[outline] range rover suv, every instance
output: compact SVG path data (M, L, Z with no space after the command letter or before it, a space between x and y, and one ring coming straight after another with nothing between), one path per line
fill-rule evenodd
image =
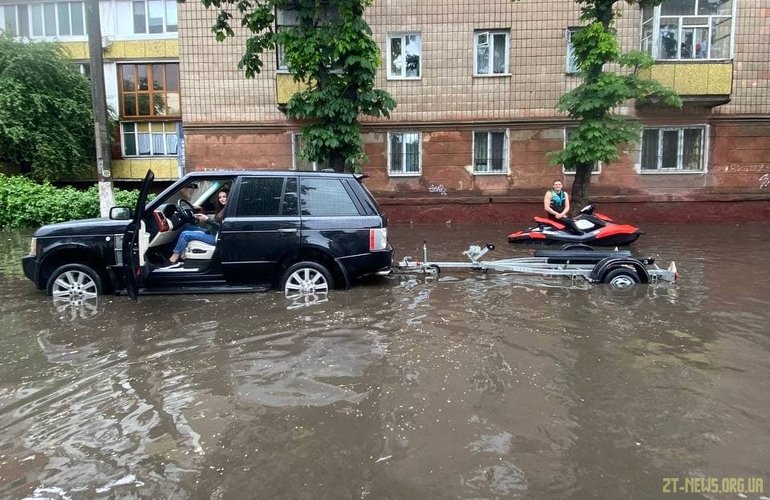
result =
M112 207L109 218L80 220L42 226L32 236L31 253L23 258L24 273L40 289L55 297L89 296L126 291L134 301L138 294L264 291L278 286L289 297L323 293L334 287L346 288L363 276L390 272L393 249L387 241L387 218L362 182L362 175L322 172L275 171L227 171L192 173L180 179L147 204L147 199L154 176L148 170L136 208ZM182 266L167 266L178 235L186 225L195 222L196 210L214 217L218 192L224 188L230 191L214 245L192 241L184 252Z

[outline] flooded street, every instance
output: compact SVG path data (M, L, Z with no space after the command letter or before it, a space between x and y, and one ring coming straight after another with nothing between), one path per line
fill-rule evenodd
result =
M136 304L124 296L108 296L77 309L57 306L21 274L20 258L28 249L28 232L0 232L0 273L3 329L0 356L0 498L386 499L503 498L547 499L770 498L770 272L770 224L653 226L632 247L637 254L655 256L662 267L675 259L681 282L614 291L607 286L495 273L443 272L438 279L399 274L331 294L328 301L300 307L278 293L218 295L142 296ZM420 259L425 239L433 259L460 260L468 244L497 244L489 259L526 254L525 248L508 246L505 238L514 226L392 226L389 233L398 260L408 254ZM762 478L764 493L665 493L666 478L695 478L742 479L747 486Z

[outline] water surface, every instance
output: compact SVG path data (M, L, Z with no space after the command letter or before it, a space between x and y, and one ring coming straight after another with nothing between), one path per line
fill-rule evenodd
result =
M656 256L663 265L674 258L683 278L676 285L642 286L618 293L604 286L496 273L443 272L437 280L404 273L331 294L328 301L307 305L288 302L279 293L140 297L137 303L110 295L76 309L53 303L22 276L19 261L28 248L27 232L0 232L0 299L3 303L0 360L0 496L7 498L281 498L293 499L498 498L678 498L662 493L663 477L761 477L768 483L770 445L770 282L766 262L770 252L770 225L646 226L647 233L633 247L638 254ZM470 244L495 243L492 258L526 254L526 249L506 244L507 226L393 226L389 234L398 256L422 257L423 240L436 260L464 259L461 253ZM735 495L688 494L682 498L739 498Z

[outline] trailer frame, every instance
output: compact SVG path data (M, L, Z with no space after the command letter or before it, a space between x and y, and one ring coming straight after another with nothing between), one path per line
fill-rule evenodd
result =
M397 270L408 272L420 272L430 275L437 275L444 269L466 269L484 272L493 271L548 276L561 276L570 278L573 282L582 279L590 283L606 283L618 288L624 288L639 283L645 283L675 282L679 276L674 261L665 269L660 268L652 257L640 258L631 255L630 251L615 250L611 251L600 251L586 245L567 245L556 251L535 251L534 256L528 257L515 257L492 260L479 260L496 247L492 243L483 246L473 245L463 252L469 261L431 261L428 256L427 243L423 242L423 261L415 260L409 255L397 263Z

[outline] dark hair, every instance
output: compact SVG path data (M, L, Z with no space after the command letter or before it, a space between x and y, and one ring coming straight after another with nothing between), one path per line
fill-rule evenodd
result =
M229 198L229 188L223 187L217 191L217 200L216 202L219 206L215 214L214 220L218 223L221 223L224 217L224 213L226 206L219 203L219 193L225 193Z

